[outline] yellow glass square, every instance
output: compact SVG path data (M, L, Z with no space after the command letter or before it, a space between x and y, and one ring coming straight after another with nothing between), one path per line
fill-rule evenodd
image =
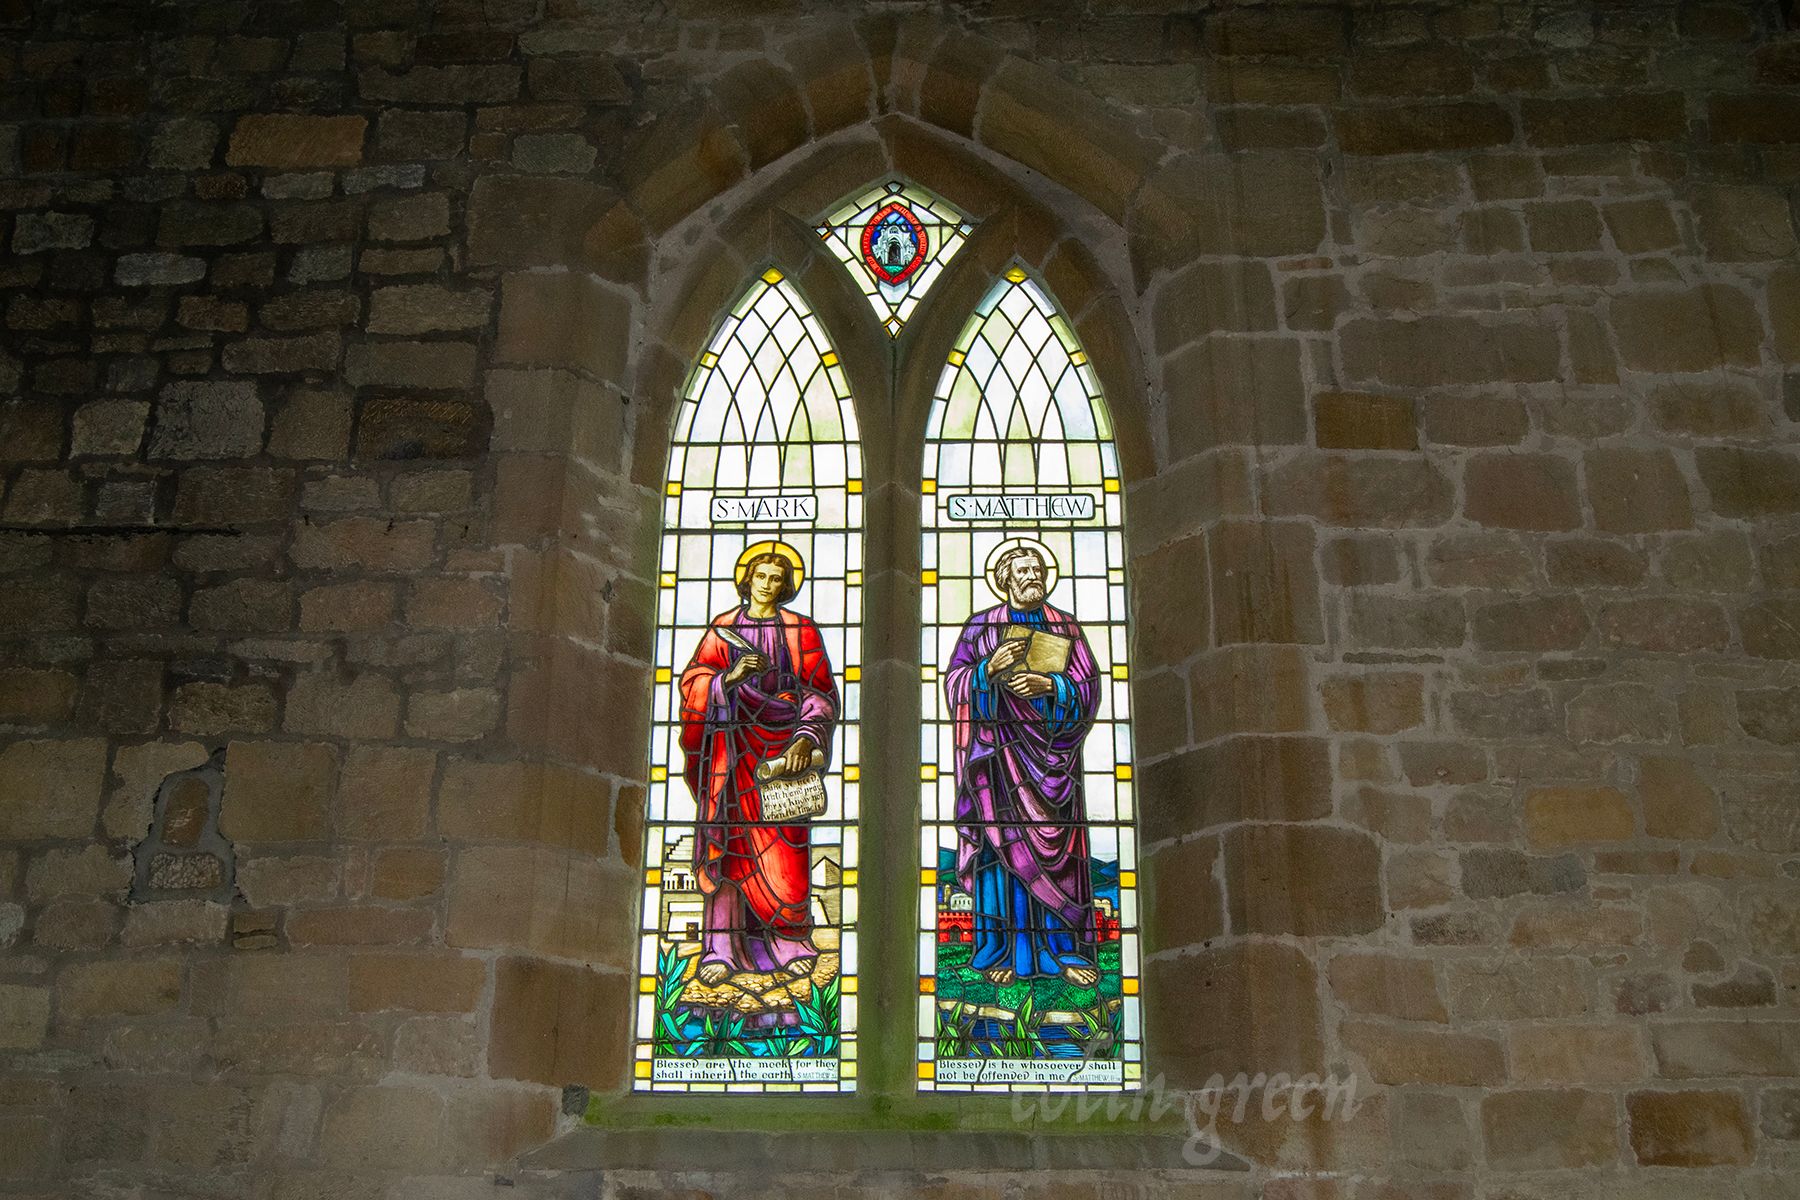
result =
M646 886L659 886L661 881L661 868L646 868Z
M1132 768L1130 764L1120 764L1115 767L1115 779L1122 781L1128 781L1132 779Z
M921 579L923 584L927 586L933 586L937 584L938 580L938 572L934 569L924 569L921 573Z
M846 681L860 681L862 674L860 666L849 666L844 669L844 677Z
M772 285L780 282L783 278L782 272L772 267L762 273L761 278L767 283Z
M672 669L668 667L658 667L655 673L655 681L659 683L667 683L672 682Z
M680 496L682 489L682 484L678 481L669 481L666 486L665 491L667 496Z
M918 1063L918 1079L927 1081L934 1080L935 1074L935 1063L928 1061Z
M844 994L855 994L857 991L857 976L852 975L848 976L844 976L840 978L840 992Z
M828 367L836 365L839 361L839 356L834 352L828 351L821 356L821 364Z
M634 1072L635 1078L642 1079L651 1079L652 1063L649 1061L639 1061L634 1064Z
M665 782L668 778L668 770L666 766L655 766L651 768L651 782Z
M700 365L704 368L710 368L716 365L718 361L718 355L710 351L705 351L700 357Z
M1128 667L1123 664L1112 666L1111 672L1113 680L1123 681L1128 678Z
M920 990L921 994L935 994L935 990L936 980L935 976L920 976Z
M921 680L927 682L935 681L938 676L938 668L934 665L923 665L921 668Z
M1070 356L1071 362L1077 365L1085 364L1088 360L1084 351L1074 351Z
M860 779L860 767L856 765L845 766L843 773L843 777L846 782L858 782Z
M676 574L673 572L662 572L659 579L660 587L667 589L673 589L676 585Z
M862 494L863 490L863 481L860 479L852 479L847 481L847 488L848 494Z
M937 483L935 479L924 479L921 484L921 492L924 494L931 494L936 492L937 488Z
M1123 568L1112 568L1108 570L1108 579L1109 583L1120 584L1124 583L1124 572Z
M847 868L842 871L841 876L841 881L844 886L856 886L858 878L858 870L855 868Z
M1103 480L1103 487L1105 492L1111 494L1119 493L1121 489L1120 479L1110 477Z
M655 976L640 976L638 987L640 993L645 994L653 993L655 988Z
M921 780L927 782L932 782L936 780L938 776L938 770L936 764L922 764L920 770Z
M863 574L861 570L852 570L847 572L845 581L847 586L860 586L863 581Z
M1139 992L1139 980L1133 976L1122 980L1122 990L1125 995L1137 995Z
M1005 277L1008 281L1016 284L1024 282L1027 277L1026 272L1022 269L1018 267L1009 268L1005 273Z
M921 886L936 886L937 882L937 870L930 868L921 868Z
M953 350L948 353L947 359L950 365L959 366L965 362L966 356L964 352L959 350Z
M1134 888L1136 885L1136 874L1134 870L1124 870L1119 872L1119 885L1123 888Z

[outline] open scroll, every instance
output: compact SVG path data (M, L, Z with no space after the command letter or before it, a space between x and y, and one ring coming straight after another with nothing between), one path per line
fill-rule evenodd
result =
M757 765L756 773L761 801L761 817L764 822L780 824L809 819L824 814L827 804L823 778L824 753L815 748L811 760L813 769L794 775L785 775L785 765L782 759L772 759Z

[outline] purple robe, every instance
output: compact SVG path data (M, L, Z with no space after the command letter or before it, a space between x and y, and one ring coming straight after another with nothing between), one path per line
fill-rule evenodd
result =
M1095 717L1099 692L1096 662L1073 616L1047 605L1026 617L1041 617L1043 629L1075 640L1065 671L1051 678L1056 687L1048 696L1026 700L987 680L985 660L999 646L1006 628L1022 615L1003 604L971 616L963 629L945 673L945 692L954 720L958 883L973 892L976 864L983 846L991 847L999 863L1082 942L1095 942L1087 819L1082 782L1082 746Z

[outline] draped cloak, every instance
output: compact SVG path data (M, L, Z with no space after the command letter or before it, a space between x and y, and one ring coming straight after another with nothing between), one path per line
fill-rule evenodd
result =
M839 707L837 691L818 626L808 617L779 608L774 618L754 619L742 607L716 616L711 625L729 627L769 661L769 669L727 688L722 678L743 653L709 628L680 679L685 777L699 809L695 855L697 885L710 902L726 882L741 892L745 916L782 939L806 938L811 932L809 825L763 825L755 766L783 752L802 733L828 756ZM770 963L743 963L747 967L767 969Z
M1083 942L1095 942L1087 817L1082 784L1082 745L1096 714L1099 685L1095 660L1074 617L1047 604L1032 612L1017 614L1005 603L972 616L964 627L945 673L946 696L953 715L958 882L973 893L976 866L984 845L991 848L1000 864ZM1022 699L986 677L986 660L999 645L1007 626L1020 619L1075 641L1065 671L1051 677L1054 691L1035 700Z

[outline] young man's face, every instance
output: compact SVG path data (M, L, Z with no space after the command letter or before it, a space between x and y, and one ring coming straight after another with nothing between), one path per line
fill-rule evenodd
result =
M752 570L750 577L750 597L761 606L774 605L779 599L785 586L786 572L781 565L769 562L758 563Z

